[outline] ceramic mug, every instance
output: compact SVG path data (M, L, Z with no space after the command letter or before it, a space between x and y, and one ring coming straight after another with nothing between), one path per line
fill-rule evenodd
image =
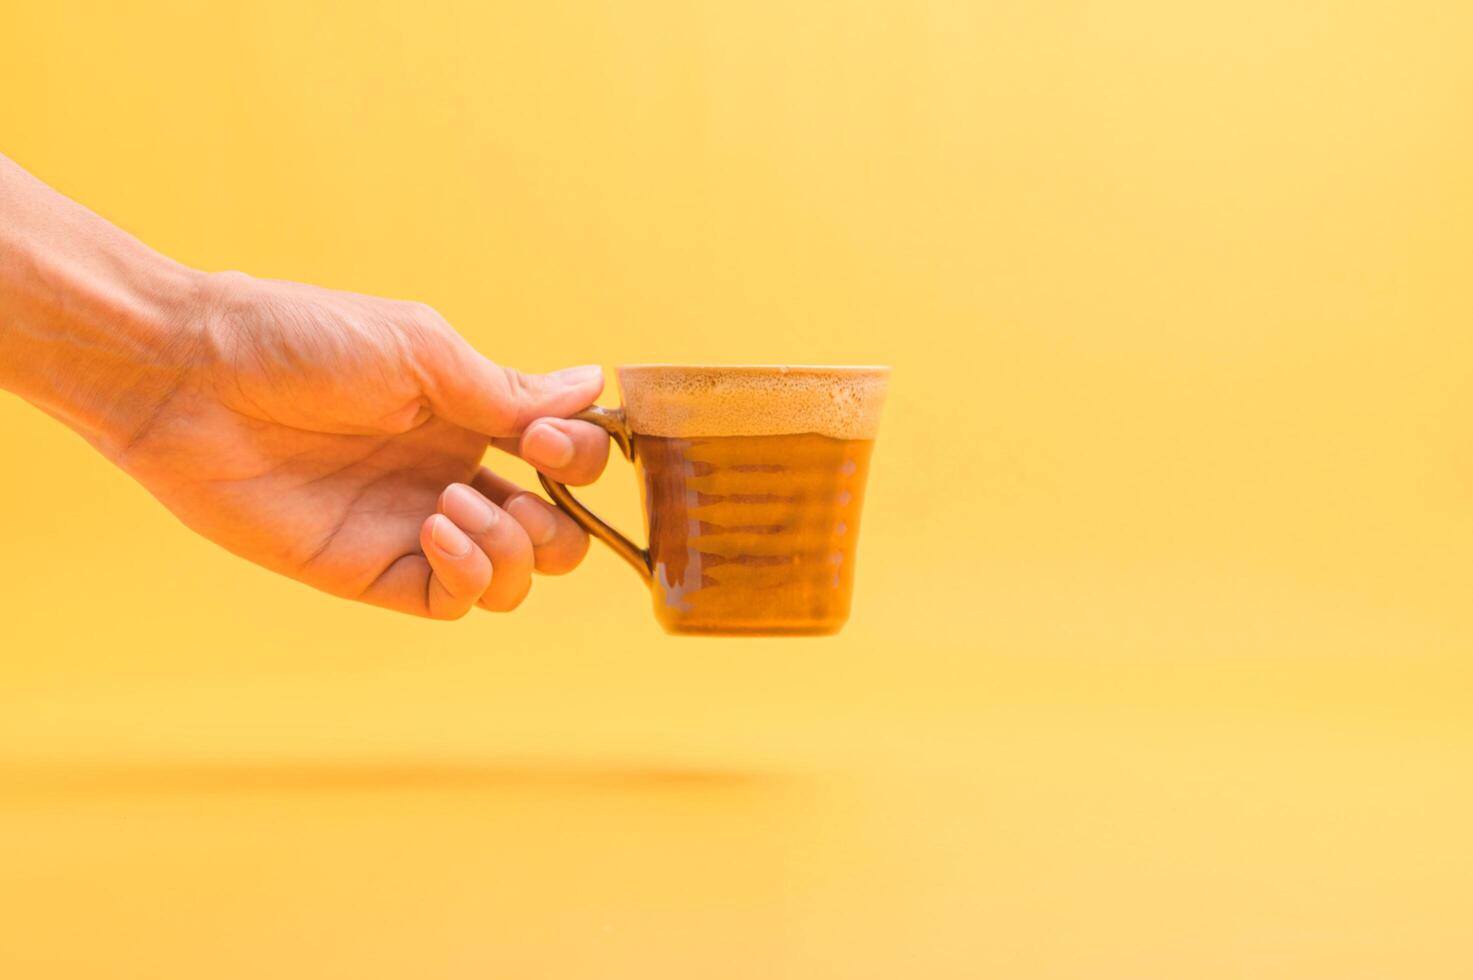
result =
M623 408L592 407L575 417L603 427L635 467L641 490L649 544L642 548L593 514L562 483L540 477L552 500L593 536L611 547L651 585L658 622L670 633L720 635L822 635L839 631L849 614L860 516L870 458L890 372L886 367L637 365L618 369Z

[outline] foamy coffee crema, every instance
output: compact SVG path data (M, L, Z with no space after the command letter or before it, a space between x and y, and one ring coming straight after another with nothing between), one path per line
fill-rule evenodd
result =
M619 373L645 508L656 615L669 632L760 635L835 633L849 613L859 521L870 455L888 380L887 368L723 367L639 367L622 368Z
M667 437L773 435L793 433L811 433L841 440L875 439L888 383L888 367L721 367L642 365L618 369L627 420L633 432Z

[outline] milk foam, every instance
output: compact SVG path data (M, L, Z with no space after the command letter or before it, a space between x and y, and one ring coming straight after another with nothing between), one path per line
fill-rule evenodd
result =
M744 367L642 365L619 368L618 374L629 425L634 433L676 438L814 433L838 439L875 439L890 370L883 367L810 367L804 366Z

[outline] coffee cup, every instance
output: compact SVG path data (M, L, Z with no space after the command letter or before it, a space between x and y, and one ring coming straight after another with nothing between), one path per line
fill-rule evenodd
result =
M576 416L603 428L634 465L642 496L648 546L641 547L591 512L562 483L540 477L552 500L593 536L611 548L650 584L657 620L669 633L692 635L822 635L837 632L847 620L851 602L860 518L870 459L890 373L886 367L634 365L617 370L624 405L617 409L593 407Z

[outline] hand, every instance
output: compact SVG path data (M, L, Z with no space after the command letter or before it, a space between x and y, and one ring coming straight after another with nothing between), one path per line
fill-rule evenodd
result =
M518 606L530 588L530 573L562 574L576 566L587 550L587 537L569 518L541 499L480 465L487 443L519 455L560 481L580 485L596 478L608 458L608 437L594 425L561 419L591 404L603 388L596 366L533 376L497 366L477 353L440 316L426 306L226 273L203 277L183 331L171 344L172 378L134 428L99 444L187 525L242 557L336 595L440 619L459 618L473 606L504 612Z

